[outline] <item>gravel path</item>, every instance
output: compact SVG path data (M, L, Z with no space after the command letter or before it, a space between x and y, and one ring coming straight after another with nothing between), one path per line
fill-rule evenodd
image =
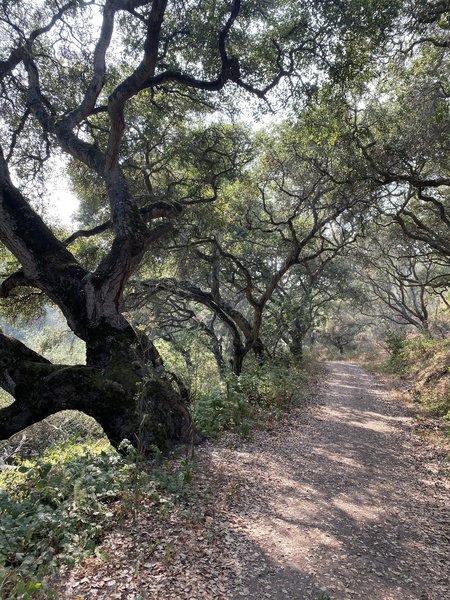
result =
M272 432L258 432L252 442L209 444L199 452L199 519L181 512L161 526L161 521L143 519L132 536L130 531L111 533L104 546L112 557L106 565L95 559L70 574L60 592L62 598L136 598L137 592L146 600L237 600L241 599L340 600L442 600L450 598L450 568L449 485L440 475L444 460L411 432L412 420L404 408L392 400L378 381L355 364L331 362L326 365L328 374L320 389L321 403L300 411L286 424ZM151 559L141 553L146 534L153 537ZM167 560L167 536L170 541L171 559ZM83 575L87 583L77 583ZM136 569L136 563L147 568Z

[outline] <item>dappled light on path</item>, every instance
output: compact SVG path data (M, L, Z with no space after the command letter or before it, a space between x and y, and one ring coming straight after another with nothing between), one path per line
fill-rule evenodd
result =
M277 598L314 599L326 591L332 599L367 598L372 600L442 598L450 595L448 549L441 523L445 517L444 496L435 489L427 489L407 430L410 420L401 408L390 402L384 389L357 365L342 363L328 363L329 381L321 393L325 395L323 405L302 415L285 431L275 436L271 443L263 434L246 452L230 453L228 466L246 489L238 513L250 539L264 550L266 565L262 573L250 565L247 585L250 598Z
M273 431L257 431L247 443L232 435L199 448L196 486L186 504L166 513L142 510L135 525L127 523L106 537L101 549L108 558L97 557L76 568L59 588L62 599L178 600L363 600L443 600L450 597L448 482L438 476L441 459L411 432L412 420L401 405L392 401L379 382L356 365L345 363L327 363L327 382L319 388L311 405L297 409L288 420L276 425Z

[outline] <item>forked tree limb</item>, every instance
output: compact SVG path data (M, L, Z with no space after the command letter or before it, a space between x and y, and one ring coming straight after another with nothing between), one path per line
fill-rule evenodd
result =
M144 207L140 211L141 216L147 221L148 221L158 218L173 218L180 215L182 210L181 205L168 203L163 201L155 202ZM81 237L86 238L92 237L108 230L112 227L112 220L108 220L90 229L83 229L76 231L69 236L64 242L66 246L70 245L77 239Z

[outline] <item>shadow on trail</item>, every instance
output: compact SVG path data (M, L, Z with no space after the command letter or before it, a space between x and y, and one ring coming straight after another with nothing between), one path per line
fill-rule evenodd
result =
M407 420L403 410L384 397L382 388L358 366L344 363L329 363L329 382L323 391L324 403L296 419L283 431L270 438L265 434L241 451L230 452L226 460L229 475L242 490L233 509L240 519L234 530L237 545L248 546L247 558L242 566L245 571L246 597L257 599L269 598L316 599L326 590L331 599L362 598L372 600L443 599L450 591L448 568L448 543L443 525L448 516L443 495L412 454L411 442L402 427ZM241 534L244 526L248 534ZM242 593L231 597L241 598Z

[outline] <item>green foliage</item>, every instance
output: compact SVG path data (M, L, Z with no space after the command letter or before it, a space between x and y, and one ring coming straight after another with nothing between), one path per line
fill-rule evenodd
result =
M450 418L450 340L436 340L423 336L407 339L404 335L397 332L389 332L386 341L389 356L384 365L384 369L391 373L403 376L411 382L411 387L414 398L431 414L438 417Z
M71 565L93 553L100 555L97 546L103 532L122 516L135 515L143 500L163 512L171 509L174 503L183 501L188 497L195 469L195 464L186 459L164 463L157 457L155 463L144 462L129 442L124 441L121 449L124 455L119 455L104 440L88 443L67 442L55 445L36 459L24 458L16 460L15 464L5 466L0 475L0 595L3 600L42 598L53 598L52 593L43 578L63 565Z
M157 491L169 494L171 498L176 501L185 500L189 495L195 470L195 463L187 459L182 459L175 469L171 470L163 466L154 468L151 473L151 479L155 486Z
M168 371L175 373L184 383L194 397L196 397L210 387L212 382L218 385L220 377L217 371L217 366L207 346L207 339L205 342L200 335L188 331L184 331L173 336L171 343L161 340L156 340L155 344L164 361L165 366Z
M388 353L388 357L384 365L385 371L392 373L402 373L405 367L405 361L403 353L404 349L405 349L406 339L404 332L400 332L395 330L391 330L386 333L384 342Z
M202 393L195 399L193 407L194 419L198 428L208 435L215 435L224 430L234 430L244 436L248 436L257 423L275 417L279 417L288 408L301 400L301 394L306 375L304 370L296 366L283 364L279 362L256 366L254 369L237 376L230 373L224 382L214 389Z
M450 418L450 340L434 340L424 337L418 337L407 341L402 353L406 366L405 370L407 374L413 381L413 393L417 401L421 402L425 409L434 416Z
M210 436L228 429L246 428L246 423L250 416L250 408L246 398L234 390L229 386L222 386L218 388L202 394L195 401L193 408L193 414L196 425L201 431Z
M105 444L94 446L71 444L53 448L37 460L21 460L0 474L0 595L6 600L16 598L48 597L49 592L41 582L43 576L63 563L70 564L93 552L100 534L113 516L111 506L114 500L124 492L129 476L129 466Z
M440 346L442 342L423 336L419 336L403 341L402 350L403 357L406 363L412 367L416 368L423 365L423 360L431 358L436 351Z

